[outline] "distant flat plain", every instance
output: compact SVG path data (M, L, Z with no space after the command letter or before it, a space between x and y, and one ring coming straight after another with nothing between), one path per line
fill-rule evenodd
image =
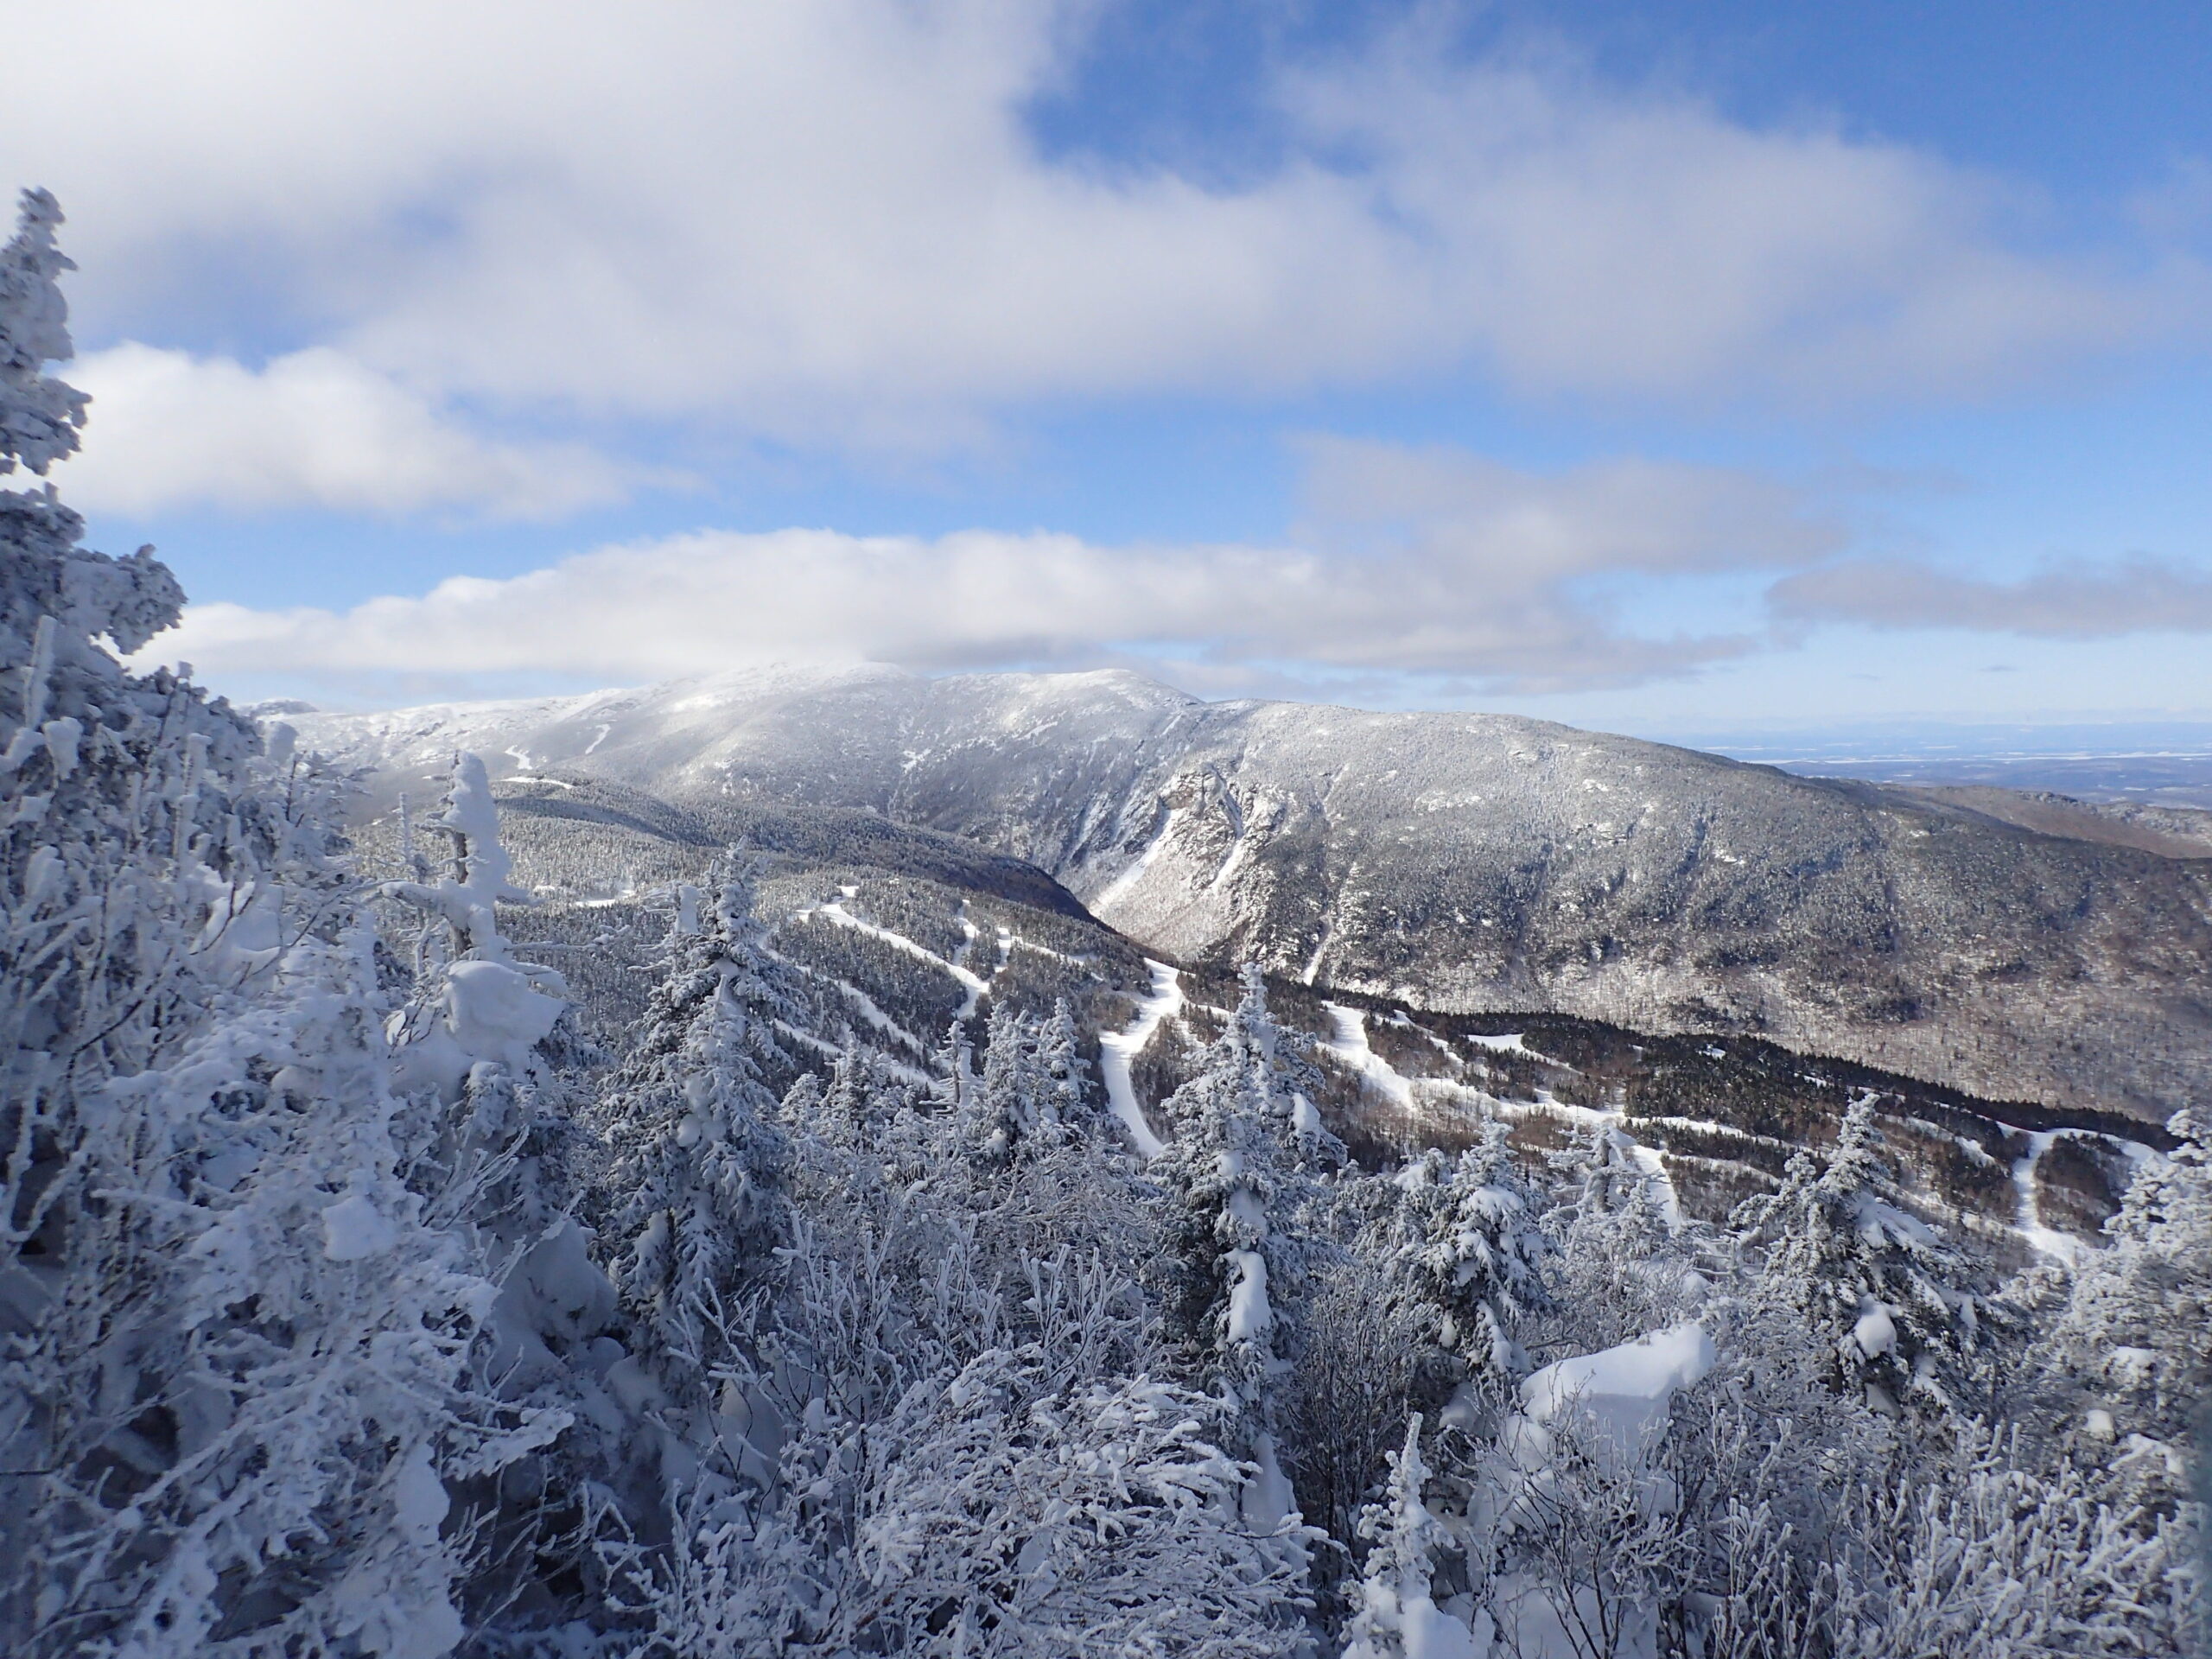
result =
M2065 794L2082 800L2212 810L2212 722L2146 722L2121 725L2012 726L1899 725L1834 731L1707 733L1675 739L1741 760L1772 765L1793 772L1929 786L1980 786Z

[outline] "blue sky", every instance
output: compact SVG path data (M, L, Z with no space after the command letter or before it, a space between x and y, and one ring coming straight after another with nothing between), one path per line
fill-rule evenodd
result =
M2212 721L2212 13L2184 4L1050 4L990 0L721 3L167 7L93 0L13 20L32 84L0 112L7 175L55 189L71 216L77 381L96 397L85 455L56 474L108 547L156 542L198 601L181 633L156 643L220 687L340 703L583 687L780 658L878 658L938 670L1133 665L1204 692L1497 708L1660 735L1898 720Z

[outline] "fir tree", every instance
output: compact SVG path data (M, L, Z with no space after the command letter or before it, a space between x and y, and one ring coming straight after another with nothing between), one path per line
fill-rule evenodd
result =
M120 561L79 547L82 522L48 490L0 497L0 1188L10 1244L0 1268L0 1461L10 1476L0 1520L0 1643L13 1654L443 1654L460 1639L480 1533L449 1510L562 1431L563 1414L513 1405L480 1386L497 1292L469 1222L484 1183L429 1146L394 1078L361 890L341 863L333 780L172 673L129 674L100 642L130 653L176 618L182 594L148 550ZM33 192L0 261L0 472L44 468L74 448L86 400L42 369L68 352L52 198Z
M1046 1077L1045 1114L1063 1133L1082 1135L1091 1131L1098 1105L1089 1087L1088 1065L1082 1052L1078 1027L1071 1006L1064 996L1056 1000L1053 1010L1039 1038L1039 1056Z
M1246 970L1244 996L1195 1076L1166 1103L1175 1137L1146 1170L1164 1193L1163 1249L1155 1270L1166 1298L1166 1328L1182 1343L1192 1375L1237 1408L1237 1446L1249 1452L1260 1471L1243 1497L1247 1520L1257 1531L1293 1535L1301 1526L1278 1440L1283 1423L1277 1396L1300 1350L1300 1310L1322 1243L1307 1232L1305 1219L1317 1196L1310 1160L1328 1154L1332 1138L1304 1124L1274 1066L1279 1033L1267 1011L1263 982L1255 969Z
M774 994L747 868L728 864L691 929L681 912L663 948L661 971L638 1039L602 1102L599 1115L608 1152L606 1235L614 1251L613 1278L638 1332L641 1353L673 1400L695 1406L702 1400L747 1288L759 1282L785 1226L780 1191L789 1149L767 1079L787 1063L773 1033Z
M1429 1510L1423 1493L1427 1473L1419 1446L1422 1419L1417 1413L1408 1421L1402 1450L1390 1455L1390 1474L1382 1501L1363 1512L1358 1529L1361 1537L1370 1541L1363 1578L1348 1599L1355 1611L1345 1631L1344 1659L1476 1659L1473 1635L1465 1624L1438 1609L1432 1596L1437 1557L1457 1548L1450 1533Z
M1534 1195L1512 1163L1505 1125L1493 1118L1485 1124L1483 1142L1453 1160L1433 1149L1408 1162L1391 1179L1398 1198L1377 1245L1408 1306L1421 1311L1428 1336L1472 1370L1510 1377L1527 1369L1514 1332L1522 1317L1548 1304L1542 1268L1553 1246L1535 1222Z
M1953 1400L1966 1352L1977 1333L1980 1299L1958 1285L1969 1267L1935 1230L1883 1196L1887 1173L1879 1154L1871 1095L1861 1095L1849 1107L1833 1154L1823 1166L1806 1152L1793 1156L1780 1191L1746 1200L1736 1211L1735 1226L1745 1243L1764 1254L1757 1295L1769 1304L1793 1310L1833 1345L1834 1378L1885 1408L1915 1397L1945 1405Z
M2190 1107L2173 1116L2167 1125L2177 1145L2141 1168L2106 1228L2110 1244L2079 1261L2059 1319L2038 1345L2046 1396L2069 1403L2076 1432L2111 1469L2110 1494L2122 1501L2139 1496L2161 1512L2171 1512L2187 1492L2186 1471L2212 1440L2212 1110Z

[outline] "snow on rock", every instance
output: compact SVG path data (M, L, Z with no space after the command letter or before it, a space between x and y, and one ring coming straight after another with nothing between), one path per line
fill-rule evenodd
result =
M1521 1386L1522 1411L1531 1423L1548 1424L1573 1409L1594 1424L1598 1435L1631 1456L1642 1453L1662 1429L1674 1394L1702 1380L1716 1362L1713 1339L1701 1325L1692 1320L1599 1352L1558 1362L1533 1373Z

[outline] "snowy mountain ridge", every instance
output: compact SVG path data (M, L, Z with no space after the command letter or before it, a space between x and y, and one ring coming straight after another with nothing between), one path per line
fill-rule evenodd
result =
M483 753L497 777L594 776L669 800L749 800L857 809L958 836L1036 864L1145 948L1175 961L1255 959L1282 976L1442 1011L1520 1009L1573 1014L1651 1031L1747 1032L1987 1095L2126 1111L2154 1122L2212 1080L2212 862L2082 838L2050 813L2024 823L1923 790L1794 776L1688 750L1506 715L1386 713L1270 702L1206 702L1129 673L925 677L867 668L757 671L571 697L290 718L306 743L350 766L373 766L377 804L410 789L425 799L456 747Z

